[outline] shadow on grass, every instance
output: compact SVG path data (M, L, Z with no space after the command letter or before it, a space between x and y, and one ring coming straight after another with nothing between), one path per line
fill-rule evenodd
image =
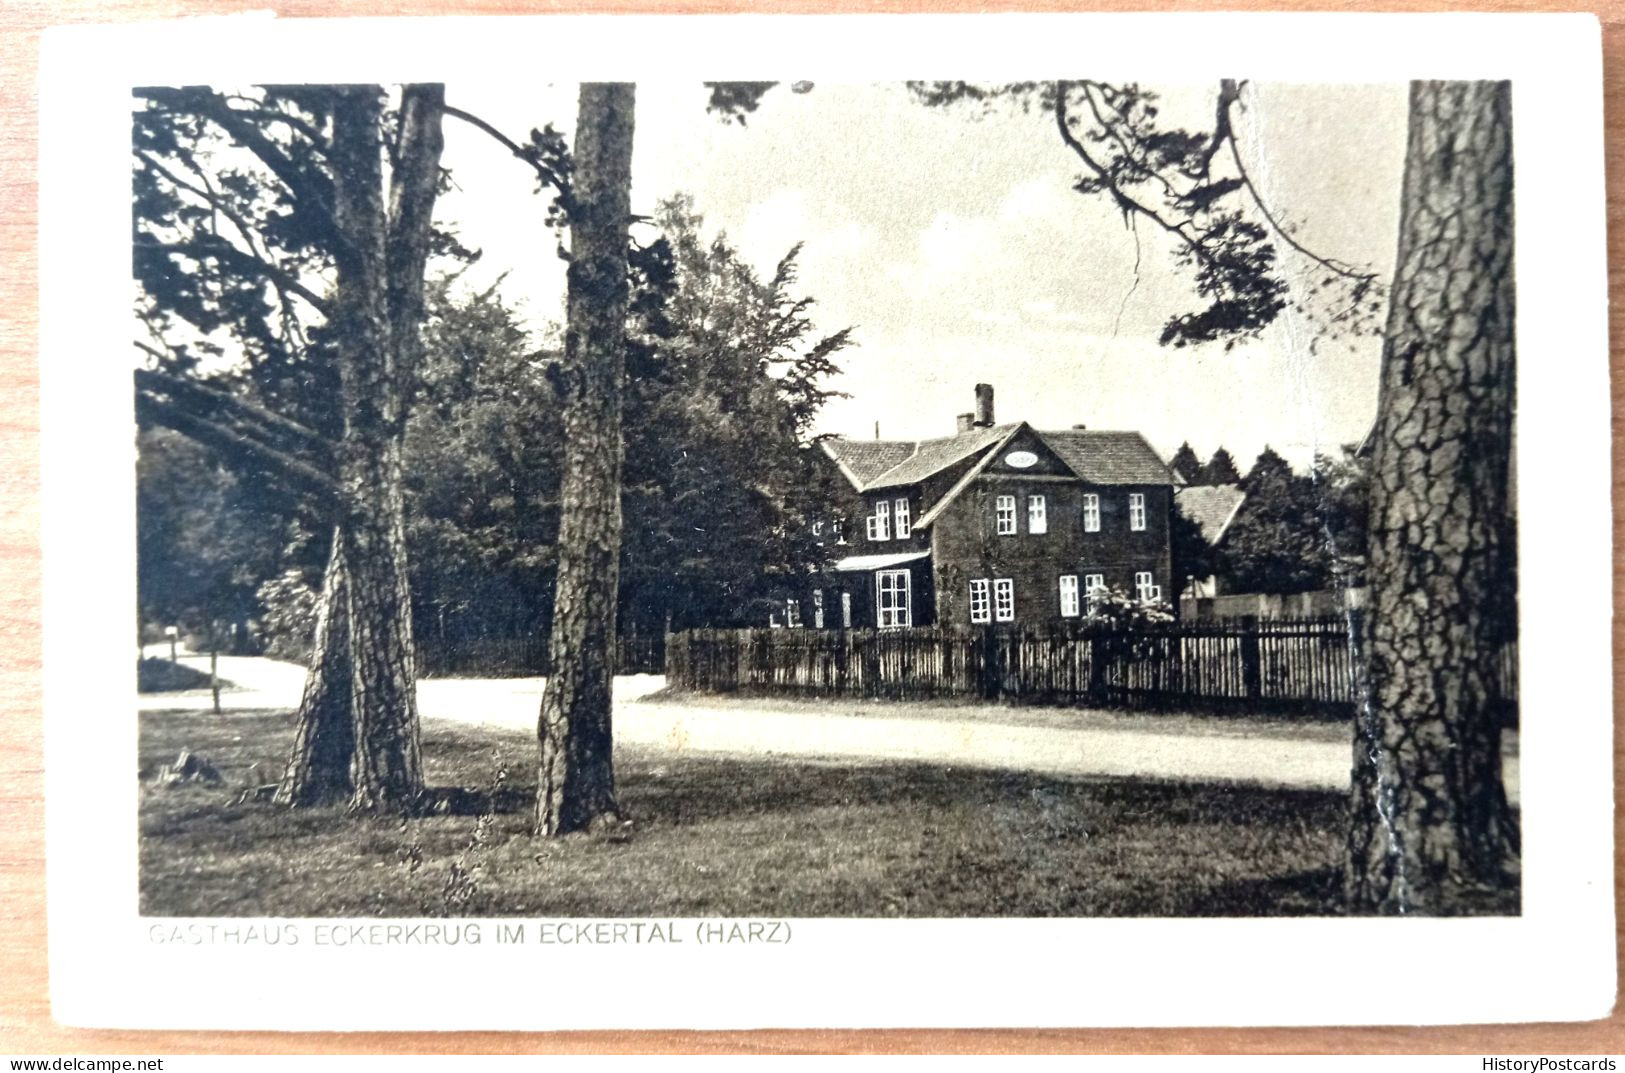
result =
M164 659L148 657L140 660L138 667L138 693L156 693L207 689L210 685L209 675L196 669ZM222 682L223 687L230 684Z
M458 786L436 786L425 788L413 812L418 816L478 817L483 815L504 816L531 812L535 804L535 788L505 787L498 789L481 789Z
M231 789L246 771L279 765L293 728L285 714L257 713L221 719L165 712L142 719L141 752L144 767L187 747L209 756L226 778L226 788L141 789L141 907L147 915L250 916L942 917L1339 915L1345 803L1341 794L1222 785L1059 777L919 763L836 763L768 756L734 757L632 748L617 749L620 802L637 825L629 843L589 837L542 840L530 836L534 738L523 732L441 724L425 728L425 769L439 807L410 817L351 817L340 808L287 811L260 800L233 807Z

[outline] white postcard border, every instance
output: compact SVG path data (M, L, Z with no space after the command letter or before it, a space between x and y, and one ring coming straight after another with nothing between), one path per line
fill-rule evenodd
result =
M1434 1023L1603 1017L1614 1003L1609 388L1599 28L1589 16L1198 16L560 16L525 19L293 21L258 16L50 32L41 63L42 429L48 888L52 1005L59 1021L95 1026L310 1029L883 1027ZM129 89L133 84L441 80L512 70L550 81L789 78L862 82L910 77L1031 78L1086 68L1095 76L1190 82L1240 74L1264 81L1362 82L1444 77L1514 80L1517 210L1524 915L1512 920L804 920L784 946L542 946L350 947L153 944L136 908L135 728L127 682L134 609L133 423L128 379Z

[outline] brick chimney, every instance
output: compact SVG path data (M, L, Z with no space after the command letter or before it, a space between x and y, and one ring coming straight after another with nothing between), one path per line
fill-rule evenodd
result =
M992 385L980 383L975 386L975 400L974 427L981 428L991 427L994 423L994 394Z
M956 416L956 433L961 434L973 431L975 416L973 413L963 413Z

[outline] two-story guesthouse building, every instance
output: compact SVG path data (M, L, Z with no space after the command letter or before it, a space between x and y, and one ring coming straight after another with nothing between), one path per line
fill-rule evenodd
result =
M842 553L824 587L813 591L809 607L791 608L796 624L829 628L1058 623L1086 616L1090 591L1114 587L1148 602L1171 602L1170 520L1175 476L1140 433L1075 428L1055 432L994 422L992 387L977 384L975 412L958 416L954 436L920 441L826 440L823 447L851 488L850 521L841 529Z

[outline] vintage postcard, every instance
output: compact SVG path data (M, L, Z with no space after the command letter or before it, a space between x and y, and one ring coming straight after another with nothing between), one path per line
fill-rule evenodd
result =
M1609 423L1598 25L1590 16L1004 16L283 20L255 17L52 33L42 87L47 763L52 1002L58 1019L77 1025L303 1029L1311 1024L1593 1019L1613 1007Z

